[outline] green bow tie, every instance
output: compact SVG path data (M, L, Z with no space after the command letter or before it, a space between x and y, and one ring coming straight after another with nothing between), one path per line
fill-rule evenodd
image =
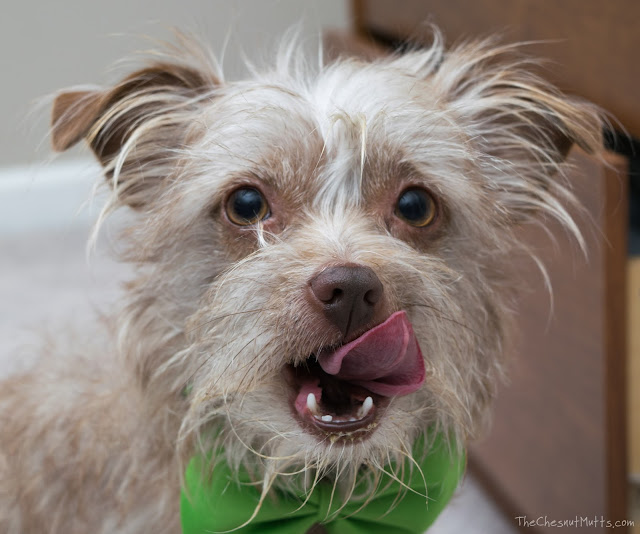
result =
M431 525L447 503L457 486L465 467L465 454L457 455L449 450L439 435L426 455L421 454L421 443L414 446L414 454L424 474L424 479L415 466L404 482L409 490L388 475L383 475L374 497L364 507L362 502L350 502L339 511L343 503L337 494L331 499L333 484L319 482L304 506L305 497L277 492L277 499L265 499L257 515L245 526L233 531L242 534L304 534L317 523L321 523L328 534L421 534ZM249 476L244 470L234 477L225 461L217 463L211 476L203 475L203 461L209 461L197 455L190 461L185 474L185 487L181 496L181 519L183 534L219 533L236 529L251 517L260 498L260 488L250 484ZM405 492L399 501L398 494Z

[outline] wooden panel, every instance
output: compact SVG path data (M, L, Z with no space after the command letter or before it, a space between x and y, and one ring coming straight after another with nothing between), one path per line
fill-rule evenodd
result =
M425 39L428 35L426 21L434 22L443 29L450 42L466 37L476 37L502 32L508 41L553 40L547 43L528 46L527 51L536 56L551 59L555 63L549 66L549 77L564 89L581 95L597 103L615 115L633 135L640 137L640 110L638 95L640 91L640 63L637 58L640 50L640 2L636 0L472 0L403 0L396 2L385 0L358 0L354 5L354 18L360 29L365 31L373 29L395 37Z
M628 402L629 448L629 470L640 487L640 257L636 257L629 260L628 271L628 286L627 291L628 303L627 334L629 359L628 364Z
M627 388L627 422L629 433L628 443L629 447L628 459L629 463L629 470L633 483L630 489L631 497L631 509L630 518L635 519L635 528L631 530L635 534L640 534L640 257L636 256L629 261L627 275L627 308L628 312L627 319L628 363Z
M624 281L626 260L626 209L624 186L628 162L620 156L609 156L612 167L608 168L579 153L573 181L578 196L595 223L595 227L583 216L580 224L589 245L589 262L582 259L575 246L556 225L551 225L550 230L558 239L558 247L550 247L548 238L540 229L522 228L522 238L536 247L548 269L554 294L554 313L550 316L550 304L534 265L523 266L522 282L540 288L525 296L519 304L518 326L520 338L515 345L515 362L510 374L511 382L501 393L496 406L494 426L488 438L471 449L471 465L514 519L525 514L531 520L542 516L560 520L576 517L626 519L625 379ZM535 532L556 532L558 528L542 527ZM589 532L604 532L603 528L588 528Z
M611 161L612 167L605 170L604 222L603 247L605 271L605 306L603 312L605 316L605 387L606 403L605 407L607 468L606 476L607 500L607 516L616 519L628 519L628 486L627 425L627 364L628 360L627 339L627 279L628 251L627 242L629 227L628 203L629 199L629 161L620 155Z

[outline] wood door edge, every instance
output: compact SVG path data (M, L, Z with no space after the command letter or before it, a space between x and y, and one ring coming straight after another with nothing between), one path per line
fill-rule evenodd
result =
M628 520L627 448L626 385L627 346L626 317L628 210L628 176L629 162L625 157L617 155L608 155L606 159L611 166L606 169L604 228L608 244L604 253L606 279L605 284L605 304L609 311L605 316L605 394L606 462L607 466L606 491L608 520ZM626 530L615 529L617 533Z

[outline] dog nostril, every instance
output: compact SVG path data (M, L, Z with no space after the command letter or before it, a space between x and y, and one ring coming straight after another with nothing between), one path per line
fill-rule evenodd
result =
M377 288L367 291L364 296L364 300L367 304L371 305L375 305L380 299L382 295L382 291Z
M325 305L329 305L334 303L342 298L344 292L339 286L337 287L335 283L325 283L321 276L320 279L313 280L311 283L311 289L318 301Z

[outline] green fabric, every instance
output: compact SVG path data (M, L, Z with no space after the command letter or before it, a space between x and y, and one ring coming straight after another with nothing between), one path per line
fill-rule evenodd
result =
M319 482L303 508L304 497L273 491L277 498L266 498L256 517L248 525L233 531L242 534L303 534L316 523L322 523L329 534L421 534L431 525L450 499L457 486L465 467L465 454L458 456L448 450L440 436L426 455L420 453L421 445L417 443L415 457L424 473L424 480L415 465L405 484L415 491L406 490L402 499L397 499L402 486L388 475L383 475L374 498L363 508L361 502L350 502L334 515L342 503L341 496L336 493L331 504L332 484ZM260 487L250 484L248 474L244 471L233 477L226 463L218 461L211 476L206 476L202 457L195 457L190 461L185 474L185 487L181 496L181 521L184 534L218 533L236 529L250 518L260 498ZM426 479L428 499L424 499Z

